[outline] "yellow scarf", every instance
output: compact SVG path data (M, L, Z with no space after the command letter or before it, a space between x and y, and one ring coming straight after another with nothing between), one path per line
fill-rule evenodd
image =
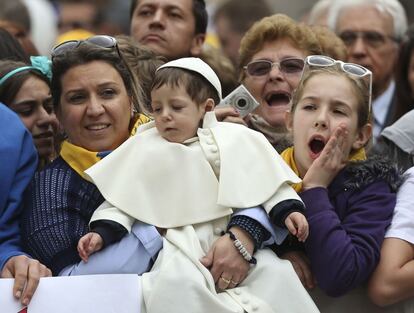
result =
M84 171L99 161L109 153L101 152L93 152L72 144L66 140L62 143L60 155L68 164L75 171L82 177L87 180L88 180L87 176L85 175ZM139 114L131 130L130 135L131 136L135 135L139 126L144 124L150 121L150 118L143 114Z
M290 147L286 149L281 153L281 156L285 161L298 176L299 176L299 171L298 171L294 157L294 147ZM361 161L366 159L366 155L365 150L364 148L361 148L356 151L350 154L349 161ZM300 192L302 188L302 183L297 183L299 184L292 184L292 186L295 190L296 192Z

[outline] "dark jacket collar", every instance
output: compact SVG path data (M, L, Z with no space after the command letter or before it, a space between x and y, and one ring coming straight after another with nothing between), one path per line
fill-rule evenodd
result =
M391 190L395 192L397 190L403 179L402 174L391 161L383 157L376 156L372 156L364 161L350 162L336 177L329 187L330 191L349 189L351 190L360 189L376 181L385 181L390 186Z

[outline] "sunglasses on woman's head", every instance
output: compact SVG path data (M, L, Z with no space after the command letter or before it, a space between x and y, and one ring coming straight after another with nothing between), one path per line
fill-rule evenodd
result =
M272 62L268 60L256 60L249 63L243 67L250 76L263 76L269 74L273 67L273 66L277 65L280 71L285 74L300 74L304 67L304 61L299 58L289 58L283 60L279 62Z
M55 57L64 53L67 51L75 49L84 43L95 45L104 48L116 48L119 55L120 54L118 48L117 42L115 38L110 36L104 35L97 35L84 40L72 40L66 41L56 46L52 49L51 54L52 59Z

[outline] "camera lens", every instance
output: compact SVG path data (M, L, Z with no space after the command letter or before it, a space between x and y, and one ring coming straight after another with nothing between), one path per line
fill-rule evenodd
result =
M247 103L246 99L242 98L241 98L237 100L237 107L242 108L244 108L247 104Z

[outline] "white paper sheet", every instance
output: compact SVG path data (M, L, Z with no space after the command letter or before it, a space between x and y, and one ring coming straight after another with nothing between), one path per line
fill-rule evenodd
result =
M140 313L141 294L140 276L133 274L115 274L113 275L91 275L63 277L42 278L31 302L27 309L27 313L84 313L96 312L103 313ZM13 298L12 293L13 279L0 279L0 313L17 313L23 308L19 302Z

